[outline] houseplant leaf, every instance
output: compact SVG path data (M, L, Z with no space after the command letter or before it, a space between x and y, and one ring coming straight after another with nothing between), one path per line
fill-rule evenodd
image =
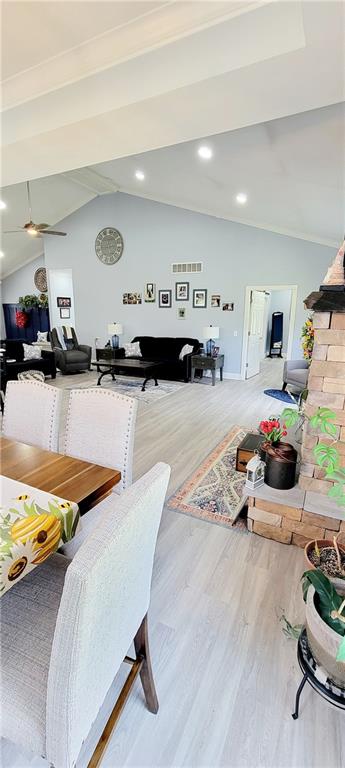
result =
M314 587L317 597L316 605L318 613L325 623L337 632L341 636L345 636L345 624L337 619L331 616L332 611L338 611L342 603L343 598L337 593L332 583L322 571L318 569L306 571L302 577L303 581L302 585L304 601L311 583Z

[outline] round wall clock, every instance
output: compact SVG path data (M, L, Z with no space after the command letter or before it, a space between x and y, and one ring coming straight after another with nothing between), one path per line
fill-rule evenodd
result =
M47 277L46 270L44 267L40 267L35 271L34 278L34 283L36 288L41 292L47 292Z
M106 227L100 231L96 238L95 247L96 254L102 263L108 265L113 265L121 258L124 246L122 235L116 228Z

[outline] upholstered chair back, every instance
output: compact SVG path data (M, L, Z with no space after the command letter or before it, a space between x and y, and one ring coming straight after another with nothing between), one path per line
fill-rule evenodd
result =
M137 410L137 401L133 399L109 390L92 388L80 390L72 390L70 394L67 417L65 443L65 454L121 471L121 481L114 489L119 492L129 486L132 482L132 473L134 434Z
M54 387L38 381L8 381L6 390L3 424L3 432L4 436L45 449L53 451L58 451L59 422L62 398L62 391Z
M79 549L67 570L54 634L48 679L47 704L46 752L48 762L60 768L70 768L74 763L95 719L115 676L148 609L155 545L171 468L161 462L119 496L112 495L113 506L103 513L93 531Z

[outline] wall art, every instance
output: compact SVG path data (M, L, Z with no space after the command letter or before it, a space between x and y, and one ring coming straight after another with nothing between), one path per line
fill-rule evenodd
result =
M172 304L172 292L169 288L169 290L159 290L159 307L162 308L171 308Z
M206 308L207 304L207 290L205 289L194 289L193 292L193 308Z
M61 308L62 307L71 307L71 298L69 297L57 297L57 307Z
M218 294L212 294L211 297L211 307L214 308L220 308L221 306L221 296Z
M145 303L152 303L156 301L156 285L152 283L146 283L145 288L144 295L144 299Z
M189 299L189 282L176 282L175 285L175 297L176 301L188 301Z

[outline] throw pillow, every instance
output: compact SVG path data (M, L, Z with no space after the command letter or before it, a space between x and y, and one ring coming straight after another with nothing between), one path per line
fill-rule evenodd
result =
M38 331L37 334L37 342L40 342L47 343L48 339L48 332L42 332Z
M43 382L45 381L45 377L44 373L40 371L31 370L27 371L18 373L17 377L19 381L30 381L34 380L38 381Z
M193 352L193 346L188 344L185 344L182 348L179 357L179 359L182 361L185 355L190 354Z
M125 357L142 357L141 351L140 348L140 343L138 342L134 342L130 343L125 343L124 345L125 353Z
M37 359L41 358L41 349L38 347L34 347L30 345L23 343L24 356L24 360L30 360Z

